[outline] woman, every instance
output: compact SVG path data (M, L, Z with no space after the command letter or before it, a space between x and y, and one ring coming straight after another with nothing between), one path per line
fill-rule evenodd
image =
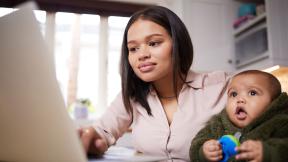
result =
M86 151L90 153L103 154L109 146L114 144L119 137L130 127L132 128L132 136L133 144L136 150L147 154L168 156L171 159L179 159L185 161L189 161L189 147L192 139L200 129L204 126L206 121L213 115L221 111L224 106L227 78L225 72L215 72L204 74L199 74L190 70L193 58L193 49L191 40L188 31L183 23L176 14L166 8L158 6L154 6L138 12L133 15L129 21L125 29L122 47L121 64L122 92L109 107L104 115L91 127L80 130L80 136Z

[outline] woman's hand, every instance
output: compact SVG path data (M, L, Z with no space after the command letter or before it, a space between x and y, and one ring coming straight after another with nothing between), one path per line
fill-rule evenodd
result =
M213 139L211 140L206 141L203 145L203 151L205 158L209 161L219 161L223 158L222 156L222 152L221 143L220 145L219 141Z
M250 162L262 162L263 158L263 147L261 141L250 140L246 140L248 141L243 142L240 146L235 149L240 152L236 156L236 160L246 160Z
M101 137L96 131L93 127L89 127L87 128L82 128L78 130L80 138L82 142L84 148L86 152L86 153L98 155L103 155L106 150L107 152L108 146L108 145L105 139L101 138Z

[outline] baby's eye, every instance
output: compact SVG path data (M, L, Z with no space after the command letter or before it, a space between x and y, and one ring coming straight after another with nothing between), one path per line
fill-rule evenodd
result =
M257 95L257 92L255 90L251 90L250 92L249 90L249 95L253 96Z
M237 96L237 92L232 92L228 95L231 97L236 97Z
M154 47L154 46L158 46L160 43L161 42L152 41L148 43L148 45Z

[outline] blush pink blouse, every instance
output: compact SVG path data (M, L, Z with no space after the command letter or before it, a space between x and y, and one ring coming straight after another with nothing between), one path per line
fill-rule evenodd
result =
M135 149L141 152L154 155L166 156L177 161L189 161L189 148L192 140L197 133L213 115L219 113L224 108L226 100L226 89L228 81L229 80L226 73L220 71L208 73L196 73L192 71L189 71L186 81L190 81L189 86L185 85L183 86L178 98L178 109L174 114L172 122L169 126L166 116L160 101L154 90L151 90L148 96L148 102L151 108L153 116L149 116L144 108L139 103L132 103L133 109L133 122L131 115L128 115L123 104L121 95L119 94L101 118L95 122L94 128L107 140L109 145L115 144L116 140L126 132L130 126L132 129L132 142Z

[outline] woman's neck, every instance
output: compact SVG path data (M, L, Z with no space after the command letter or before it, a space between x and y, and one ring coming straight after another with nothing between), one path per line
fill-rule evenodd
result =
M159 98L166 99L171 99L179 97L177 96L176 95L174 89L173 83L173 79L172 77L169 79L161 80L160 82L160 80L153 83L153 85L155 89L156 90L159 97ZM177 93L178 95L183 85L183 81L182 81L179 76L178 80L177 87Z

